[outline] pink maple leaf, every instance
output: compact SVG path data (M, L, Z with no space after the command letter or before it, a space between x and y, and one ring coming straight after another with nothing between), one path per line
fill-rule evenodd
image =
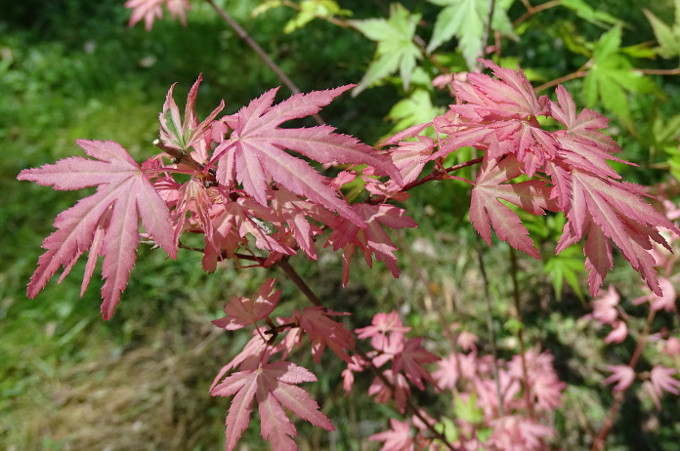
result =
M212 321L213 324L226 330L237 330L252 324L268 316L275 308L280 298L281 290L273 291L275 279L268 278L260 287L252 298L238 297L235 295L225 307L224 312L228 316Z
M340 94L354 86L348 85L334 89L294 95L273 107L272 105L277 89L270 90L225 120L233 132L215 151L210 163L217 163L217 180L228 186L234 178L243 185L243 190L263 205L267 204L267 185L273 180L291 191L336 212L362 228L366 225L344 200L338 198L336 191L330 187L328 181L304 160L287 153L286 148L321 163L367 164L383 175L390 175L397 181L401 180L398 170L387 157L380 155L371 147L361 143L353 137L334 133L335 129L329 126L284 129L279 127L284 122L314 114Z
M657 365L650 371L650 384L648 390L658 410L661 410L660 399L664 396L664 392L668 392L676 395L680 394L680 381L672 377L676 373L675 369L668 368L662 365Z
M552 428L537 423L531 419L517 415L508 415L491 421L494 431L487 441L487 445L500 450L518 450L535 451L547 449L544 440L554 435L556 431Z
M383 374L389 386L380 378L376 377L373 381L368 390L369 397L375 395L376 402L384 404L394 398L400 413L404 412L406 407L406 403L411 393L410 387L406 378L402 373L393 373L392 370L385 370Z
M639 305L646 301L650 301L650 308L654 311L663 310L667 312L676 311L677 309L676 304L677 292L672 282L664 277L659 277L659 285L663 295L659 295L652 293L632 301L634 305Z
M578 170L574 170L571 175L572 198L571 207L566 213L568 219L555 252L559 252L580 239L588 231L588 236L584 250L586 257L586 267L589 271L589 284L591 295L596 297L607 271L613 264L610 239L616 244L634 269L638 271L654 293L660 296L662 292L658 284L654 258L650 253L653 241L669 247L657 227L664 227L675 232L677 228L650 205L641 200L642 190L638 185L616 181Z
M613 343L621 343L625 340L628 335L628 329L625 321L619 321L614 323L612 331L604 338L604 343L608 344Z
M606 385L616 382L616 384L613 389L616 392L624 391L631 385L635 378L635 371L629 365L610 365L606 367L612 373L610 376L603 380L603 384Z
M326 346L327 346L343 360L348 363L352 363L347 351L354 347L354 339L351 332L341 323L332 320L329 316L348 315L350 313L337 312L317 306L315 307L306 307L301 313L295 312L292 318L297 318L301 329L308 335L312 345L312 353L315 363L319 363L323 352Z
M470 219L475 229L490 246L492 225L499 239L507 242L515 248L535 258L541 258L527 230L522 224L519 216L498 199L503 199L535 215L543 215L546 209L555 209L549 201L550 189L543 181L533 180L511 184L505 183L524 173L519 163L514 157L507 157L499 162L495 160L485 160L483 164L472 192L470 211Z
M608 324L612 326L614 325L618 316L617 306L619 305L620 297L614 286L610 285L606 294L603 295L591 302L593 309L592 317L599 322L603 324Z
M384 442L381 451L412 451L414 448L414 444L410 426L408 422L401 422L395 419L390 419L390 423L391 429L369 436L367 440L374 441L380 441Z
M413 339L408 339L405 343L401 352L397 353L392 364L392 370L395 372L403 371L407 378L417 387L421 390L425 390L423 379L433 384L435 383L433 378L423 364L439 361L439 357L427 351L421 345L424 338L420 337Z
M399 276L399 270L397 264L397 259L394 253L398 248L391 240L384 227L395 229L417 227L417 223L413 219L406 215L404 210L389 204L374 205L362 203L352 205L352 209L358 217L362 219L363 228L352 221L338 216L333 227L333 231L329 237L326 246L332 245L334 250L343 249L343 286L347 284L349 275L349 269L351 258L358 247L362 253L368 266L372 267L372 258L375 254L376 260L384 262L395 278Z
M412 329L403 325L398 313L394 310L389 313L378 312L374 315L372 321L371 325L363 328L359 328L355 330L359 338L371 338L371 345L377 350L383 350L387 343L387 334L394 332L404 334Z
M44 186L52 186L58 190L72 190L98 186L97 193L83 199L57 216L54 225L57 229L42 243L46 251L38 260L38 267L34 273L28 286L28 296L33 299L60 267L65 266L63 278L82 254L90 247L90 253L81 293L87 286L98 255L104 255L102 273L105 282L102 288L103 302L101 308L103 318L107 320L111 318L122 292L126 288L130 273L136 259L135 253L140 239L138 230L140 217L146 230L161 247L174 259L177 251L174 240L169 211L165 203L155 190L143 170L117 142L78 140L77 142L93 160L81 157L71 157L63 159L54 164L21 171L17 179L33 181Z
M179 17L182 24L186 26L185 10L191 9L188 0L128 0L124 6L133 10L128 25L131 27L143 19L145 23L145 27L147 31L151 30L153 23L156 18L160 19L163 15L161 5L165 3L172 18Z
M263 437L270 442L275 450L284 450L297 449L291 437L296 436L297 431L281 407L285 407L301 418L328 431L333 431L334 427L327 417L319 411L319 406L306 391L294 385L304 382L312 382L318 380L311 372L290 362L280 361L271 363L260 363L249 369L232 374L211 389L211 395L228 397L234 395L226 420L226 450L234 450L243 432L249 424L254 400L257 399L261 423L261 432Z
M186 150L198 144L213 123L218 114L224 107L223 99L218 106L214 109L210 115L199 124L195 111L195 103L199 86L202 80L202 76L200 74L188 93L185 109L184 120L182 121L179 109L173 98L173 90L177 83L173 84L170 88L166 96L162 111L159 115L159 120L161 125L160 136L161 141L164 145L182 150Z

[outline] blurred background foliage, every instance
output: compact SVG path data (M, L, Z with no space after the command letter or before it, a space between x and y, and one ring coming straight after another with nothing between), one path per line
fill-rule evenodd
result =
M20 2L0 1L0 188L4 194L0 202L0 441L6 449L220 449L227 401L207 396L212 376L246 343L247 334L227 336L209 323L232 295L251 295L269 272L228 266L212 276L200 272L200 254L182 250L176 262L167 261L160 253L142 248L127 291L112 321L101 321L97 283L78 300L80 264L59 286L53 283L33 301L25 298L25 287L55 216L81 197L81 193L59 192L15 180L18 171L79 153L75 138L117 140L140 161L156 152L151 142L157 135L157 115L170 84L177 82L176 98L181 100L200 71L205 75L198 99L198 112L208 113L223 97L230 113L280 82L204 2L193 1L187 28L167 19L156 22L151 32L126 26L129 15L121 0L24 0ZM375 311L398 309L413 330L431 340L433 352L448 353L445 343L438 342L449 322L485 337L482 277L476 260L479 247L491 274L496 333L504 358L518 351L511 316L508 248L500 243L489 249L481 243L465 218L470 194L457 184L428 184L415 189L407 207L421 227L395 236L404 273L396 283L380 263L370 270L357 261L348 288L340 289L340 258L322 251L319 263L293 262L331 309L352 312L351 328L365 326ZM635 344L632 339L607 350L596 347L604 334L575 320L587 312L582 296L583 276L580 250L541 263L520 259L524 327L531 344L539 342L554 353L561 377L570 384L562 411L554 420L561 436L555 442L565 449L582 449L612 402L608 389L600 386L602 376L588 368L602 368L602 353L630 355ZM662 59L651 52L656 38L643 7L668 24L674 23L672 1L604 0L593 5L598 15L559 6L534 15L516 28L517 41L504 41L503 54L522 66L537 85L579 70L597 51L597 45L620 19L620 47L629 63L640 69L674 69L678 58ZM281 32L295 12L279 7L253 18L250 13L262 1L220 1L303 91L359 82L372 59L376 45L355 31L315 19L291 33ZM626 87L627 118L599 95L587 95L584 78L577 78L566 83L581 107L589 103L613 119L609 131L623 148L623 157L640 165L619 168L627 180L651 184L679 174L680 78L648 74L649 86ZM417 75L408 91L396 75L354 97L344 96L321 113L330 124L371 144L406 123L403 116L422 112L423 105L445 106L451 98L418 85ZM375 449L364 440L396 412L367 398L341 392L339 361L325 355L318 367L302 361L320 377L320 384L306 384L339 430L329 435L302 424L298 443L309 449ZM677 449L680 408L670 403L659 413L630 395L608 449ZM530 228L549 258L562 225L558 216L533 221ZM339 1L357 20L388 16L388 1ZM430 36L440 7L424 1L403 1L404 7L421 15L418 32ZM633 300L638 292L636 278L624 263L608 279ZM292 285L283 281L282 315L306 306ZM452 67L465 67L453 43L439 49ZM441 399L418 393L420 403L446 411ZM513 21L526 11L518 0L507 11ZM245 441L257 450L262 442L255 427ZM372 378L358 374L358 384L366 390ZM425 85L436 70L424 64ZM677 318L662 326L677 329Z

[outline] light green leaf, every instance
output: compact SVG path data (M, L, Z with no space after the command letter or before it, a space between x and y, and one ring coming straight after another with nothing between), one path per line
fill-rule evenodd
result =
M469 69L473 69L484 43L482 41L484 29L488 14L488 0L428 0L432 3L444 7L437 17L432 37L426 51L431 52L447 41L454 37L458 38L458 45L467 63ZM504 35L516 38L512 25L507 15L507 11L513 0L503 0L496 3L492 20L492 28Z
M472 392L466 401L463 401L461 397L457 396L454 401L454 409L455 417L459 418L469 423L478 423L482 421L484 417L482 409L477 406L477 396L475 392Z
M562 0L561 4L565 7L575 11L578 16L587 21L599 26L604 27L608 24L612 25L618 23L619 19L605 12L593 8L583 0Z
M562 251L559 255L547 257L543 271L552 281L555 295L558 301L561 299L565 280L580 299L583 299L583 292L580 283L582 276L585 272L584 262L582 249L580 245L575 244Z
M455 424L450 418L444 417L441 422L436 424L434 428L439 433L445 436L448 443L454 443L458 440L459 434L458 429Z
M675 23L672 27L666 24L658 18L650 11L646 9L642 9L644 13L652 26L654 33L659 44L658 54L664 58L671 58L680 55L680 0L676 0Z
M405 89L408 89L410 78L416 64L416 60L422 58L422 53L420 49L413 41L417 23L421 16L417 14L412 14L400 4L396 3L391 5L389 19L371 19L360 21L350 21L350 24L371 40L378 42L375 56L366 73L359 84L353 91L352 95L355 96L369 86L398 70Z
M594 47L593 59L594 61L585 79L583 92L586 104L590 109L599 101L607 109L616 114L624 125L631 131L635 130L628 104L626 91L640 94L651 93L661 95L657 86L640 72L634 70L630 61L620 49L621 39L621 26L617 25L603 35Z
M295 17L288 21L284 27L284 32L289 33L304 26L311 21L317 18L326 19L330 19L336 16L347 16L351 15L351 10L341 9L334 0L303 0L300 4L300 11Z
M443 113L443 108L432 105L430 94L427 90L419 88L415 90L410 97L402 100L393 106L387 116L396 123L396 124L390 133L393 134L405 129L413 125L430 122L435 117Z
M283 0L267 0L257 6L252 10L251 14L254 18L264 13L271 9L279 7L283 5Z

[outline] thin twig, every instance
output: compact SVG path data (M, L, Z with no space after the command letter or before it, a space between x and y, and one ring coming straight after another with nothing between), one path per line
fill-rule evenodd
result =
M523 326L518 329L517 333L519 344L522 369L522 376L524 388L524 396L528 411L529 418L534 419L533 403L531 401L531 388L529 381L526 359L526 348L524 343L523 330ZM510 247L511 276L513 288L513 296L515 308L515 319L521 323L521 313L519 296L519 287L517 275L518 271L517 258L514 248Z
M498 400L498 412L500 417L504 416L504 410L503 399L500 385L498 364L497 361L497 353L491 304L491 297L489 287L489 279L488 279L482 254L481 246L479 244L479 236L478 238L478 244L476 247L479 265L483 281L483 286L486 308L486 320L492 356L492 368L496 392Z
M483 58L486 52L486 48L488 41L492 25L492 21L495 7L495 0L488 0L488 13L486 22L481 40L482 46L479 53L479 58ZM478 59L475 66L475 72L481 72L482 68L482 62Z
M221 8L212 0L206 0L218 14L236 33L244 41L253 49L260 58L295 95L302 92L289 78L283 71L250 36L226 11ZM325 125L325 121L317 114L311 115L319 125Z
M529 4L528 1L522 1L527 9L527 11L521 16L512 23L513 28L517 27L518 25L527 20L532 16L538 12L552 8L561 5L561 0L553 0L534 7Z
M308 300L315 305L319 306L323 305L319 299L297 272L290 264L287 256L277 262L277 265L283 269L287 276L291 278L297 287ZM411 399L407 397L406 405L413 415L417 417L426 425L428 429L435 437L443 442L450 450L455 450L443 434L438 432L430 423L413 403ZM367 363L369 368L383 383L390 391L395 392L395 387L387 378L382 371L373 365L370 358L361 350L356 345L351 349Z
M620 406L623 401L624 396L629 387L625 388L614 395L614 400L602 428L597 436L593 441L593 445L590 451L600 451L604 449L606 438L614 423L614 418L618 412ZM628 365L631 369L634 369L640 357L648 336L656 311L650 307L650 311L648 315L646 323L630 361Z
M322 302L319 299L307 284L300 276L294 268L290 265L288 257L284 257L276 263L305 296L311 303L317 306L323 306Z

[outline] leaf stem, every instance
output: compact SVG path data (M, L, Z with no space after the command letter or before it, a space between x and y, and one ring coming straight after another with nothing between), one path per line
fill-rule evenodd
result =
M276 263L305 296L311 303L317 306L323 306L322 302L319 299L307 284L300 276L294 268L290 265L289 261L289 257L284 257Z

